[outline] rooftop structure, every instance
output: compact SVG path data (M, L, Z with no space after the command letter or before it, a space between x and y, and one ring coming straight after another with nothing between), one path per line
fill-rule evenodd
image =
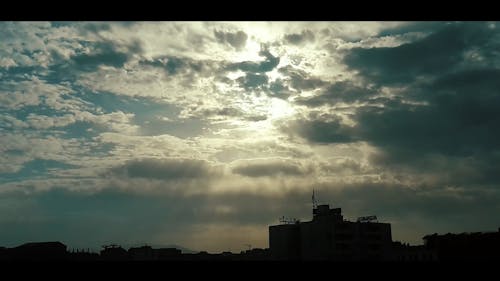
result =
M313 192L313 221L303 222L297 220L293 223L286 222L278 225L269 226L269 243L271 258L281 260L391 260L391 249L392 237L390 224L378 222L376 216L361 217L355 222L344 220L341 208L332 208L327 204L318 205Z

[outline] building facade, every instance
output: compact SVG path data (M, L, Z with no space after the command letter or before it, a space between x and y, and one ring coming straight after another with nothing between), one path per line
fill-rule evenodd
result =
M370 221L357 221L355 222L344 220L341 212L341 208L336 208L330 209L329 205L320 205L313 209L313 220L308 222L296 222L292 224L285 224L269 226L269 240L270 254L273 259L284 260L325 260L348 261L375 260L389 260L392 258L391 249L392 237L390 224Z

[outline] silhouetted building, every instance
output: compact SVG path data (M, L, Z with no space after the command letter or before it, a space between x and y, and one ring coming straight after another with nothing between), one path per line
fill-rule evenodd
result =
M104 249L100 251L100 256L102 260L119 261L129 260L131 258L130 257L127 251L120 246L116 245L112 244L114 245L109 245L103 246Z
M500 260L500 229L496 232L481 232L469 233L453 234L449 233L444 235L433 234L424 236L424 244L426 248L434 250L437 254L437 258L441 261L469 261Z
M14 248L8 249L8 253L9 259L20 260L62 260L67 259L68 255L67 256L66 245L60 242L35 242L33 243L26 243Z
M156 254L153 249L149 246L143 246L141 247L137 247L129 248L128 252L129 256L132 260L140 260L142 261L153 260L157 259Z
M308 222L299 222L277 225L269 227L269 238L270 254L273 259L328 260L391 260L391 249L392 237L391 234L391 227L389 223L384 223L374 222L375 217L371 217L361 218L355 222L344 220L341 212L341 208L330 209L329 205L320 205L313 209L313 220Z
M435 250L428 248L423 245L417 245L415 246L407 244L404 244L400 242L393 242L392 247L392 251L393 255L392 259L395 261L412 262L426 262L437 261L437 254Z
M301 256L300 222L296 222L292 224L286 224L271 226L269 228L269 244L270 254L273 259L286 260L299 260Z
M170 260L181 259L182 255L182 251L180 249L172 248L159 248L161 249L156 249L154 250L156 254L157 259L162 260Z
M86 250L82 249L83 250L76 249L78 250L72 250L72 251L68 253L68 259L72 261L92 261L99 260L99 254L92 252L91 253L89 249Z
M8 257L8 249L4 247L0 247L0 261L8 259L9 255Z
M242 251L238 258L240 260L259 261L263 261L271 259L270 258L269 254L269 250L268 248L264 249L259 248L256 248L248 250L244 251Z

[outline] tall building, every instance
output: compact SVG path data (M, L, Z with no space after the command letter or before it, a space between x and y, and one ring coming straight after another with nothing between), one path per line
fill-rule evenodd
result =
M390 223L377 223L374 216L361 218L355 222L344 220L340 208L331 208L327 205L314 205L312 221L306 222L295 221L269 227L269 243L271 258L282 260L329 260L348 261L371 260L391 260L391 246L392 240Z
M301 259L301 248L300 225L298 221L292 224L284 224L272 226L269 227L269 251L271 258L281 260L297 260Z

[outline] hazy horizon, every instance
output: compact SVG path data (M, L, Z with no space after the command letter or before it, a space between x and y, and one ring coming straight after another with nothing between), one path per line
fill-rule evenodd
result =
M344 217L351 220L367 215L377 215L379 221L392 223L392 239L421 245L424 234L497 230L500 225L500 169L497 164L500 159L500 33L495 22L281 22L0 22L0 197L0 246L16 246L29 241L61 241L71 248L98 248L105 244L178 245L189 249L212 252L233 251L268 247L268 225L277 224L280 216L311 220L311 194L314 187L319 202L342 208Z

